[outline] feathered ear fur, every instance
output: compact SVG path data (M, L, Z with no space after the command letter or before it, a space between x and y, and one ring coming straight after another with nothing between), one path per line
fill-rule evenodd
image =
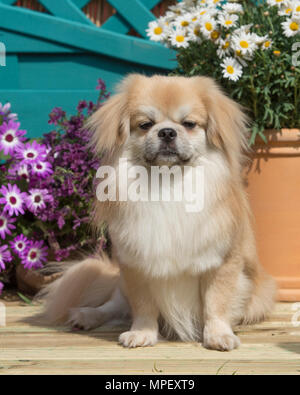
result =
M110 158L125 142L129 134L129 119L126 118L126 93L122 92L115 95L108 99L101 108L96 111L89 119L86 126L92 133L91 145L96 153L101 153Z
M225 152L232 165L234 165L239 171L243 156L243 152L248 148L247 139L247 118L240 105L239 105L224 94L218 86L212 79L205 77L195 77L195 81L201 90L201 98L205 103L208 113L207 134L209 142L218 148Z
M126 141L130 133L130 118L128 106L129 98L132 89L135 85L138 79L144 78L143 76L136 74L131 74L124 79L117 88L117 93L106 101L103 106L92 115L88 121L86 126L92 133L91 145L96 152L104 155L108 160L112 160L122 147Z

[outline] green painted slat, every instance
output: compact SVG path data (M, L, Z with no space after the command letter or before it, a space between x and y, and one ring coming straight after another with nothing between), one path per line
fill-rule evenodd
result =
M93 25L92 21L70 0L59 1L61 2L50 0L39 0L40 3L51 13L55 16L82 23Z
M90 0L72 0L74 4L78 7L82 9L82 8L90 2Z
M53 129L53 126L48 125L48 115L54 106L63 107L68 114L74 114L79 100L83 100L83 99L96 101L97 97L97 92L93 90L62 91L50 90L51 91L10 90L4 91L0 90L1 103L10 102L14 112L18 113L19 119L21 123L21 128L28 130L28 137L41 137L43 133L48 132Z
M102 26L104 28L108 30L116 32L122 34L127 34L131 27L129 23L127 23L125 19L117 13L109 18ZM151 9L161 1L162 0L141 0L142 3L149 9Z
M15 3L17 1L15 0L0 0L0 2L7 5L11 5Z
M17 55L7 54L6 57L6 66L4 67L0 67L0 83L1 89L18 89L19 87L19 68L18 57ZM1 103L1 99L0 97L0 101Z
M128 8L128 3L123 0L107 0L118 12L142 37L147 37L145 30L149 22L156 18L139 0L130 0L130 11Z
M21 51L24 53L78 53L83 52L76 48L60 44L46 40L42 40L38 38L31 36L6 30L0 30L0 42L3 42L5 44L7 53L17 53Z
M175 52L168 49L159 44L132 37L122 35L105 30L84 25L76 22L72 22L56 17L34 12L24 9L21 10L16 7L12 7L0 4L0 19L3 28L51 40L97 53L103 54L125 60L129 59L133 62L160 68L171 69L175 67Z

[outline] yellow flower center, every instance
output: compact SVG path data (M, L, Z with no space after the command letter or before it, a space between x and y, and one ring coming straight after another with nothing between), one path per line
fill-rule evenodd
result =
M211 34L211 38L214 40L218 39L220 35L221 34L217 31L213 31Z
M241 55L241 51L240 50L236 50L236 55L239 56Z
M181 24L181 26L185 27L189 25L189 22L187 21L182 21Z
M228 65L226 69L229 74L233 74L234 73L234 69L230 64L229 67Z
M264 45L266 48L270 47L271 43L270 41L266 41L264 44Z
M194 34L197 36L200 36L200 32L199 28L195 28L194 30Z
M232 21L231 20L227 20L224 22L226 23L224 24L228 26L232 24Z
M274 50L276 51L273 51L274 55L278 56L282 53L278 50Z
M296 22L292 22L290 25L290 29L294 31L300 30L299 29L299 24Z
M183 42L185 38L184 37L183 35L180 35L176 36L176 41L179 42Z
M206 10L202 11L200 13L201 16L205 14L206 12Z
M287 8L285 11L286 14L288 14L293 10L291 8Z
M229 42L225 42L222 47L222 49L227 49L229 46L230 45Z
M197 17L195 17L193 18L192 19L193 22L197 21Z
M212 28L212 24L210 22L206 22L205 25L206 30L211 31L213 27Z
M243 48L248 48L249 46L248 42L246 41L240 41L240 46Z
M155 28L154 31L155 34L158 35L162 34L163 30L162 28L158 26L158 27Z
M300 12L300 6L297 6L296 11L296 12Z
M279 3L283 1L284 0L276 0L277 3Z

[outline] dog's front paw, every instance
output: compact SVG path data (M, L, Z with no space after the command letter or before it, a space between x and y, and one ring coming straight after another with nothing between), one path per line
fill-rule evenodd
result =
M119 343L123 345L125 347L131 348L140 347L152 346L156 344L157 342L157 333L152 331L135 330L133 331L129 331L122 333L119 337Z
M96 308L91 308L85 307L83 308L74 308L70 310L68 324L70 325L74 328L76 328L84 330L90 330L99 327L102 323L98 313L97 312Z
M203 336L203 346L209 349L221 351L230 351L240 346L240 340L233 332L229 325L221 321L216 321L209 323L205 326Z

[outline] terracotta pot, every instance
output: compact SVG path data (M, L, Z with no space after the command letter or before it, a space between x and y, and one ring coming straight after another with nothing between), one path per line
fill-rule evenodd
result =
M50 283L56 279L61 276L61 273L56 273L49 275L44 275L38 271L32 270L26 270L22 265L18 265L16 269L16 277L18 289L23 292L29 294L33 295L40 291L42 287Z
M247 179L250 201L254 215L257 244L259 257L264 267L277 281L279 288L279 301L300 301L300 129L283 129L279 131L266 131L268 142L267 146L262 140L257 140L252 155L252 163L247 169Z

